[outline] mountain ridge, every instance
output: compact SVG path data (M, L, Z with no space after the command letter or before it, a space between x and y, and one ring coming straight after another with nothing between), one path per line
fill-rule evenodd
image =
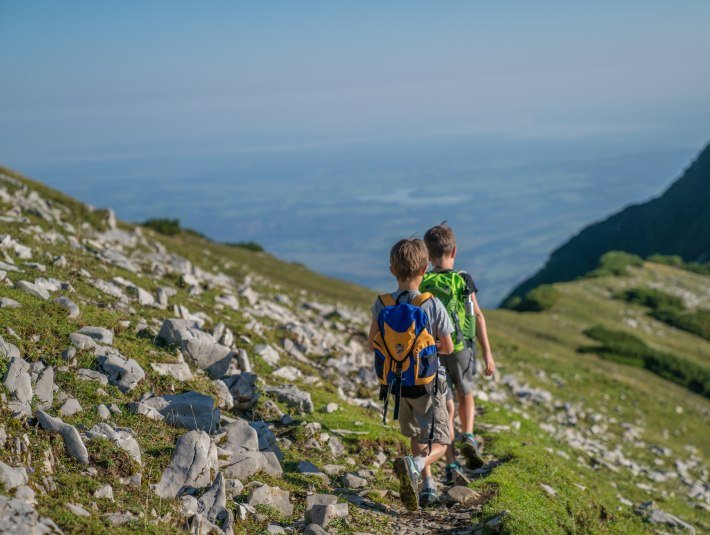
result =
M542 284L574 280L595 268L600 257L611 250L620 250L644 257L654 254L677 255L689 262L703 262L710 259L710 144L708 144L678 178L660 195L646 202L630 205L604 219L588 225L552 252L544 266L536 273L516 286L503 301L504 303L514 297L521 297L534 288Z

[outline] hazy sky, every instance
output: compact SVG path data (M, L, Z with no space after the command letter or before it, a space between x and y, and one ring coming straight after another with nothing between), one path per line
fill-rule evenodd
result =
M362 2L237 2L0 1L0 163L22 170L39 163L130 158L139 154L166 155L287 150L360 141L434 137L456 133L527 137L642 136L700 147L707 138L710 121L710 1L570 1Z

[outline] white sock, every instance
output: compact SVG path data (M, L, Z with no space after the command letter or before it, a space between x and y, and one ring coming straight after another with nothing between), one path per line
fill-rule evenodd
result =
M425 467L425 458L420 456L416 456L418 457L413 457L414 464L417 470L421 473L422 471Z
M434 477L428 476L423 479L423 488L426 489L431 489L436 490L436 484L433 478Z

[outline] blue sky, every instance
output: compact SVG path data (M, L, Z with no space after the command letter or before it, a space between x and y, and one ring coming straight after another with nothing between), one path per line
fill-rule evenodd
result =
M39 162L124 159L143 154L205 154L295 150L306 147L462 134L565 138L592 135L653 139L698 146L705 141L710 117L710 53L710 2L511 2L220 2L10 1L0 1L0 100L0 163L23 169Z

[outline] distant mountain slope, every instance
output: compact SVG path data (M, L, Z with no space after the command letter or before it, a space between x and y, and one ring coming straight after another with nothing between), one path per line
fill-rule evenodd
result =
M660 196L642 204L630 206L600 222L590 225L552 253L544 267L533 276L523 282L513 290L508 297L521 296L540 284L573 280L595 268L600 256L611 250L621 250L637 254L644 257L655 253L678 255L687 261L707 261L710 257L710 145L707 145L692 165Z

